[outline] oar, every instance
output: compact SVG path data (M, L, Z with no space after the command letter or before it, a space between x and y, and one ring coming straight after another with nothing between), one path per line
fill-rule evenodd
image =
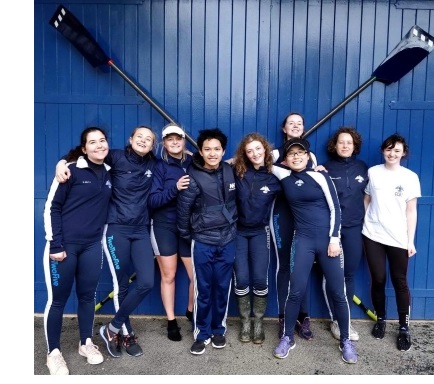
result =
M152 97L147 94L126 75L113 61L104 51L78 19L63 5L59 5L49 22L49 23L75 46L78 50L89 62L94 67L108 65L112 68L134 89L164 118L171 123L179 125ZM195 140L186 132L185 134L186 138L193 146L197 148Z
M416 25L414 25L401 41L389 54L371 75L371 78L364 83L356 90L348 96L328 113L303 134L303 138L310 134L352 100L375 81L379 81L387 85L397 81L410 71L426 57L434 48L434 37L432 36Z

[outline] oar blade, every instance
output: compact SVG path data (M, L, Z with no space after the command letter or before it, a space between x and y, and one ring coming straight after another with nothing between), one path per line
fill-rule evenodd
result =
M48 23L56 29L76 47L79 51L90 63L94 68L109 63L110 59L88 31L72 13L67 8L60 4L59 6Z
M426 57L434 48L434 37L432 36L416 25L414 25L401 41L378 67L373 73L372 76L376 78L376 80L382 82L387 85L397 81L410 71Z

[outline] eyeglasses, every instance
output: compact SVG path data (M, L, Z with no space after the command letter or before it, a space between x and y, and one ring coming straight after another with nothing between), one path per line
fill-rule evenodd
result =
M300 151L292 152L287 153L287 157L289 158L293 158L297 155L299 157L301 157L307 153L307 151L299 150Z

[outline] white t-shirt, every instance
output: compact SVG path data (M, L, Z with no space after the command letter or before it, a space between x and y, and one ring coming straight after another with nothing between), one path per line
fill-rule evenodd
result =
M387 169L383 163L372 167L368 169L368 173L369 181L365 189L365 193L371 196L371 200L366 212L362 232L364 235L372 240L387 245L407 249L408 240L407 227L406 210L407 202L415 198L421 197L421 190L418 175L412 171L402 166L398 169L393 171Z

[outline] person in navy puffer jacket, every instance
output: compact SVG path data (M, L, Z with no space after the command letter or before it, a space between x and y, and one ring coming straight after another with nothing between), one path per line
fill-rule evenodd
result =
M222 160L227 143L227 137L219 128L200 130L197 142L199 151L193 155L193 161L187 170L190 180L188 188L180 191L177 203L177 226L181 236L186 239L192 241L192 254L194 289L193 326L194 342L190 350L191 354L199 355L205 353L205 346L211 342L213 347L218 349L226 347L227 315L231 287L233 267L236 249L236 226L237 222L236 189L234 174L231 166Z

